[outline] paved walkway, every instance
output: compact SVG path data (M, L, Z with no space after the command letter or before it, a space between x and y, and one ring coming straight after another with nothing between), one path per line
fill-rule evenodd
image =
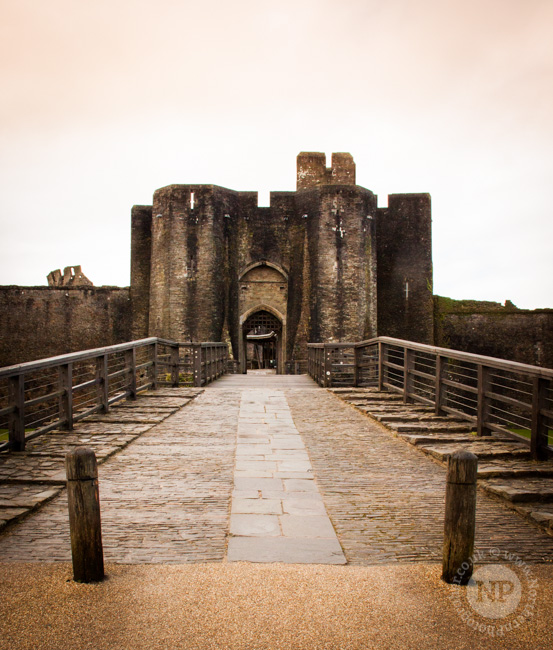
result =
M228 556L229 561L344 564L346 561L313 476L311 463L303 442L296 428L284 392L277 390L251 388L242 391L237 433L236 458Z
M309 378L248 374L221 378L192 401L185 388L160 391L157 399L174 400L187 396L170 416L166 414L143 432L133 431L129 444L100 465L100 489L106 562L143 563L186 563L230 560L306 562L365 564L440 561L446 470L334 395L317 387ZM0 561L55 561L71 559L64 489L46 505L0 534ZM498 548L533 562L553 562L553 539L489 496L478 493L477 549ZM58 446L81 431L100 449L145 419L154 396L147 396L114 410L109 416L79 425L75 434L55 434ZM63 455L52 452L52 466L42 458L44 476L57 481Z

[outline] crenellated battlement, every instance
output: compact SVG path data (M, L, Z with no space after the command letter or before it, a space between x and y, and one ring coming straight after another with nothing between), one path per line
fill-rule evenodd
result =
M331 166L326 168L326 154L318 152L301 152L297 158L297 190L307 189L323 185L356 185L356 172L355 163L350 153L333 153L331 159Z
M152 208L136 207L133 213L132 282L133 338L155 335L178 340L229 340L243 370L249 365L247 329L258 310L266 320L278 314L281 321L277 340L265 344L279 372L291 360L305 357L306 341L366 340L379 334L379 317L385 324L393 317L399 324L399 337L431 343L433 334L431 245L430 240L430 201L427 195L393 195L386 211L378 210L376 197L370 190L356 185L356 165L350 153L332 153L330 168L323 152L301 152L297 157L297 191L271 193L270 207L259 207L256 192L238 192L213 185L170 185L155 191ZM287 269L288 276L277 282L267 282L261 276L250 282L240 281L242 270L262 264Z

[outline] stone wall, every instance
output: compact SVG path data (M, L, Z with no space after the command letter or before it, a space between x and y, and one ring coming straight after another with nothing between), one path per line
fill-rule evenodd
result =
M386 210L378 210L375 194L355 184L355 163L349 153L333 154L331 167L327 168L324 153L301 153L297 160L297 192L271 192L270 207L259 207L256 192L238 192L213 185L171 185L155 191L152 206L135 206L132 211L131 292L133 303L133 335L159 336L176 340L230 340L235 360L243 349L242 323L252 309L269 307L282 317L285 360L306 359L306 342L350 341L371 338L379 333L432 343L433 327L430 197L426 194L392 195ZM243 274L258 264L278 268L288 286L276 289L266 282L256 287L243 285ZM406 302L405 286L409 282L409 296Z
M131 340L131 325L130 294L128 288L106 287L77 288L2 286L0 290L0 367L81 350L106 346Z
M533 310L519 310L508 301L504 307L499 303L468 300L456 300L435 296L435 344L439 346L546 367L553 368L553 309Z
M432 287L433 277L431 247L431 199L429 194L396 194L388 196L388 208L378 208L377 213L376 231L378 276L378 335L387 336L430 344L434 339L433 329L433 292Z

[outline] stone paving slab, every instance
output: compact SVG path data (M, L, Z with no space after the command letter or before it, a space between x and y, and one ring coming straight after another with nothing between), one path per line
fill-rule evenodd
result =
M448 444L459 443L472 443L476 439L474 434L442 433L430 432L427 434L416 434L400 433L397 437L415 446L440 443Z
M194 398L201 394L204 390L203 388L183 387L160 387L155 390L149 390L141 392L139 396L140 398L145 397L160 399L171 398L177 398L182 399L187 398Z
M520 514L541 527L547 529L548 533L553 536L553 503L546 503L539 501L541 502L513 503L512 507Z
M287 401L282 391L258 388L242 390L237 432L236 459L227 557L228 561L275 562L304 562L338 564L346 561L316 485L306 448L294 424ZM313 498L300 498L298 494Z
M156 424L160 422L168 416L167 412L149 413L143 413L139 411L136 412L122 409L118 411L111 411L104 415L94 415L87 418L87 421L91 423L131 423Z
M478 464L478 474L479 478L506 478L510 477L515 478L529 476L545 476L553 478L553 461L536 461L529 459L512 459L494 460L484 460Z
M482 441L477 441L463 444L462 449L468 451L477 455L479 459L499 459L503 458L508 459L515 457L524 458L530 458L530 451L528 446L516 443L490 443ZM453 445L441 445L419 445L418 448L423 452L434 457L441 462L446 463L451 454L461 447Z
M344 564L344 558L341 546L337 539L300 538L280 537L234 537L229 540L228 551L228 560L234 562L244 561L255 562L302 564L330 564L335 565Z
M79 421L74 429L84 434L98 435L96 434L111 435L140 434L150 429L152 425L147 423L117 422L93 422L86 419ZM56 430L55 433L67 433L67 431Z
M117 408L128 408L133 409L140 408L167 409L173 409L182 407L194 398L192 396L174 397L165 396L161 395L158 397L151 394L147 395L143 394L137 398L137 401L125 401L117 404Z
M72 432L53 432L42 435L28 442L22 460L30 455L52 456L65 458L66 453L79 446L86 446L93 449L98 459L104 459L137 438L139 434L121 434L116 437L112 434L88 433L82 431L78 428Z
M501 479L493 479L482 482L482 486L488 491L512 502L553 502L553 481L546 478L526 477L528 478L513 478L509 480Z
M437 416L430 413L416 413L405 411L400 412L379 414L375 414L373 417L377 420L386 424L395 422L404 423L427 423L438 423L463 422L465 427L467 427L466 421L458 417L457 418L450 416Z
M13 453L0 455L0 484L7 482L31 482L65 484L65 475L64 460L62 457L52 456L28 455L24 452Z
M428 421L430 422L418 423L413 423L409 422L405 423L401 423L395 422L385 423L389 428L400 433L426 433L430 432L441 433L471 433L472 427L467 423L449 423L445 421L440 422L436 421Z
M59 494L63 490L63 486L56 486L36 483L38 484L0 484L0 530L18 521Z

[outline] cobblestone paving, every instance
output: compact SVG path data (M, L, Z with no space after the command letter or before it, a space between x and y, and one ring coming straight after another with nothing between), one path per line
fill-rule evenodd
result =
M3 452L0 456L0 489L10 496L0 500L0 530L38 508L42 503L48 501L65 486L65 455L74 448L85 445L93 449L100 464L153 426L152 422L139 424L127 421L134 408L138 413L150 403L149 411L156 417L156 423L184 405L202 391L198 389L182 389L182 396L173 395L173 389L162 388L158 391L142 393L137 399L118 403L111 408L109 415L113 422L104 422L99 418L77 422L73 431L53 431L27 441L25 452ZM56 491L48 490L47 486L56 486Z
M231 493L235 482L236 515L263 514L285 517L283 490L251 488L250 481L310 481L312 467L318 489L348 562L355 564L441 560L445 469L392 432L304 377L227 376L206 389L198 398L146 432L100 466L100 490L105 557L108 562L151 563L175 563L224 560L230 524ZM0 561L70 560L65 489L57 496L47 492L56 486L36 482L34 486L0 485L0 505L15 512L21 505L31 508L38 498L52 498L49 503L0 535ZM477 551L493 547L516 554L526 561L553 561L553 539L493 497L478 491ZM239 438L244 447L255 442L251 457L234 464L240 400L251 387L286 396L295 426L306 448L311 465L288 464L287 453L305 453L300 447L260 453L265 440L251 414L243 413ZM116 440L118 430L130 434L127 428L145 425L105 423L81 423L91 434L95 427L107 427ZM537 513L533 503L512 506L533 521L550 513L548 503ZM179 399L182 389L166 389L158 395L149 395L154 411L156 400ZM61 457L50 457L54 464L41 470L45 477L57 471ZM531 461L514 460L514 469L527 472ZM491 471L502 471L500 461L486 461ZM267 512L257 512L258 500L266 502ZM41 456L30 454L25 460L32 463ZM299 474L292 478L283 477L282 472Z
M421 454L413 447L398 439L389 431L326 391L317 391L304 394L288 391L287 396L295 423L307 447L318 485L348 561L353 564L379 563L393 561L441 561L445 486L445 469ZM528 523L501 503L479 491L478 496L476 548L482 551L492 546L517 554L528 561L553 561L553 538Z
M233 478L235 440L240 392L223 392L205 392L193 403L170 416L99 467L99 476L105 561L132 563L166 562L171 563L223 560L226 549L226 537ZM0 561L70 560L70 547L66 495L65 489L59 496L32 515L0 536Z

